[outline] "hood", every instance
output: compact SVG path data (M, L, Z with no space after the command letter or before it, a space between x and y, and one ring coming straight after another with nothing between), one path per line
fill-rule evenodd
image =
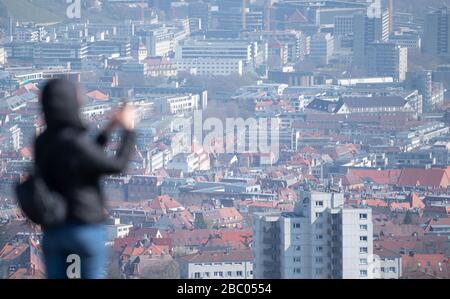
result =
M58 130L66 128L72 128L84 130L85 128L80 115L80 103L78 99L78 95L77 86L73 83L67 80L61 79L55 79L48 82L45 86L42 92L41 99L45 120L47 125L47 129L52 130Z

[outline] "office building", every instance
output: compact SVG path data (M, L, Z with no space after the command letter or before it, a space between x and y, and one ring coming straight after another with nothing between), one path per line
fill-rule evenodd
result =
M362 279L379 277L374 268L373 245L373 229L371 208L357 208L344 205L344 196L340 193L309 191L301 191L295 205L294 212L273 214L267 213L256 214L254 221L254 243L253 247L255 259L254 270L255 278L308 279L329 278Z
M235 74L242 75L245 65L253 61L255 49L258 49L252 43L238 40L188 40L177 48L175 55L175 62L178 71L187 71L199 75L226 75Z
M407 74L405 83L405 87L409 89L417 89L423 97L423 112L428 113L437 111L441 108L444 103L444 95L445 91L444 87L442 83L433 81L433 72L428 70L424 70L426 71L408 72Z
M123 57L127 57L131 55L131 45L129 41L124 42L111 40L101 40L90 43L88 46L88 57L93 58L105 56L114 56L114 55Z
M405 80L408 67L408 49L392 43L372 43L367 48L367 65L368 75L372 77L393 77L396 81L401 82Z
M340 15L335 17L334 24L334 35L337 36L341 36L352 35L354 27L353 26L353 15L349 15L345 16Z
M353 20L353 31L354 35L353 50L354 54L353 62L356 66L364 68L366 59L367 52L367 48L371 43L380 42L387 42L389 38L389 15L388 17L389 12L385 11L381 17L376 17L370 18L365 14L355 14Z
M449 13L448 8L445 7L427 14L425 21L425 25L423 39L423 44L422 49L423 53L431 55L448 56L450 55L450 26Z
M310 57L312 61L316 64L321 65L325 65L329 64L329 62L334 52L334 39L332 35L328 33L320 33L313 36L311 40L310 51Z

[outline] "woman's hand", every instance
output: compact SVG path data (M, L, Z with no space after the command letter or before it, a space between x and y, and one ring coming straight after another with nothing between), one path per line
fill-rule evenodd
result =
M115 116L114 117L116 120L117 124L123 127L124 129L129 130L133 130L135 125L136 111L133 105L129 104L125 104L121 110L117 112Z

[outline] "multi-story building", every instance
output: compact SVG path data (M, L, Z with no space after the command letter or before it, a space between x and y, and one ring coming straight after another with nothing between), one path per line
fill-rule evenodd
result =
M121 224L120 219L121 218L111 218L113 219L109 219L105 226L106 230L107 236L106 240L110 242L114 241L117 238L123 238L127 236L132 228L133 228L133 225L127 224Z
M208 58L215 59L220 59L241 60L247 62L254 60L254 45L250 42L242 40L225 40L220 39L202 40L195 40L191 39L186 41L176 49L176 59L204 59Z
M426 16L424 33L423 38L423 42L422 49L423 53L429 54L431 55L448 56L450 55L450 25L449 12L448 8L445 7L438 10L431 12Z
M72 69L80 69L84 61L86 60L88 52L88 46L86 43L78 42L57 42L53 43L35 43L33 49L33 61L37 64L48 65L52 65L69 64Z
M377 271L379 272L381 279L399 279L402 275L402 260L401 255L393 251L383 248L374 248L375 255L378 260L378 267Z
M442 83L438 82L433 82L433 72L428 70L423 70L425 71L409 72L407 74L405 84L406 88L413 89L417 89L423 97L423 112L434 112L440 109L444 102L444 87Z
M119 75L119 84L123 86L136 86L143 85L145 79L147 75L148 71L147 65L143 63L139 63L138 61L131 61L121 65Z
M294 212L273 214L263 213L255 215L254 226L254 243L253 247L255 259L254 269L256 278L281 278L285 279L306 278L376 278L378 275L374 269L373 244L373 229L371 208L345 206L343 193L308 191L301 191L295 205Z
M373 43L368 46L366 51L367 63L367 68L369 76L376 77L393 77L395 80L400 82L405 80L408 67L408 49L392 43Z
M245 41L227 40L189 40L177 48L175 55L175 62L178 71L187 71L201 75L224 75L237 74L242 75L244 69L244 65L253 61L257 47L253 44Z
M136 34L139 36L146 47L148 51L148 56L168 56L174 52L177 46L180 41L186 38L189 33L189 22L187 22L187 29L184 23L172 26L159 26L155 25L149 26L144 26L138 29Z
M25 26L16 26L14 32L13 41L22 42L37 42L42 41L46 33L45 28L42 26L31 25L27 25Z
M321 65L325 65L329 64L329 62L333 54L334 50L334 39L332 35L328 33L324 34L320 33L313 36L311 40L310 51L310 57L314 63Z
M50 66L53 68L81 69L82 65L86 62L88 53L88 44L81 42L12 42L4 45L7 56L10 61L21 63L33 63L36 68L42 67L46 68Z
M192 112L197 109L198 109L200 100L200 96L197 94L182 94L178 95L152 95L151 97L155 107L156 112L163 114L180 114L188 112Z
M389 39L389 42L394 43L399 46L407 48L416 49L420 49L421 47L421 40L422 42L420 35L414 32L402 32L400 33L392 34Z
M346 15L348 16L343 15L339 15L335 17L334 24L334 32L333 32L335 36L341 36L352 35L354 27L353 26L353 15Z
M180 275L182 279L253 279L253 255L251 250L231 250L224 252L201 252L179 258L180 270Z
M244 71L244 63L242 60L226 59L220 59L206 58L204 59L189 59L175 60L174 62L176 66L178 72L189 72L196 75L202 75L225 76L235 74L242 76Z
M247 32L243 33L244 37L252 41L260 41L269 42L272 40L276 40L283 44L287 45L287 61L292 62L299 60L303 60L305 56L309 51L309 40L305 33L300 31L260 31L258 32Z
M110 56L115 54L123 57L127 57L131 55L131 46L130 41L126 42L103 40L93 42L88 45L88 57L94 58L102 56Z
M198 2L192 2L194 3L189 3L188 14L189 18L192 19L200 19L200 29L205 30L209 29L210 17L210 11L211 5L210 3Z
M388 41L389 37L389 26L385 24L386 20L385 13L380 17L376 17L370 18L365 14L354 14L353 25L353 31L354 35L353 48L354 56L353 61L356 66L364 68L365 64L367 51L367 47L372 43L379 42L384 42Z

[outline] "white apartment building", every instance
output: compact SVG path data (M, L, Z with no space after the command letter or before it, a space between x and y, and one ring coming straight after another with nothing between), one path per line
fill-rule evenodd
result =
M121 224L120 219L121 218L115 218L105 225L105 226L107 234L107 241L110 242L114 241L117 238L123 238L127 237L130 231L133 227L133 225L129 224Z
M244 64L242 60L226 59L214 59L206 58L202 59L201 58L197 59L187 59L175 60L175 64L178 72L188 72L194 75L202 75L225 76L233 74L243 75L244 68Z
M254 234L255 278L309 279L332 278L356 279L377 278L378 274L374 267L372 214L370 209L364 208L356 208L344 206L344 194L313 191L301 191L293 213L266 214L268 213L255 214L254 227Z
M379 271L380 277L382 279L397 279L401 278L402 274L402 262L401 255L397 253L387 249L380 247L375 249L375 255L378 260L377 267L377 271Z
M185 71L200 75L224 75L237 74L242 75L245 64L252 62L257 54L257 46L250 42L242 41L212 40L188 40L176 48L175 55L175 62L178 71Z
M199 170L201 171L210 170L211 166L211 163L209 155L206 151L204 151L202 147L199 147L191 153L176 153L177 149L171 149L175 152L171 161L167 163L166 169L180 170L185 173L191 173Z
M203 252L183 257L179 259L181 279L253 279L253 256L251 250L233 250L226 252Z
M197 109L198 109L200 101L200 96L197 94L170 95L160 95L154 94L156 95L151 95L151 101L153 102L156 113L167 114L180 114L188 112L192 112Z

